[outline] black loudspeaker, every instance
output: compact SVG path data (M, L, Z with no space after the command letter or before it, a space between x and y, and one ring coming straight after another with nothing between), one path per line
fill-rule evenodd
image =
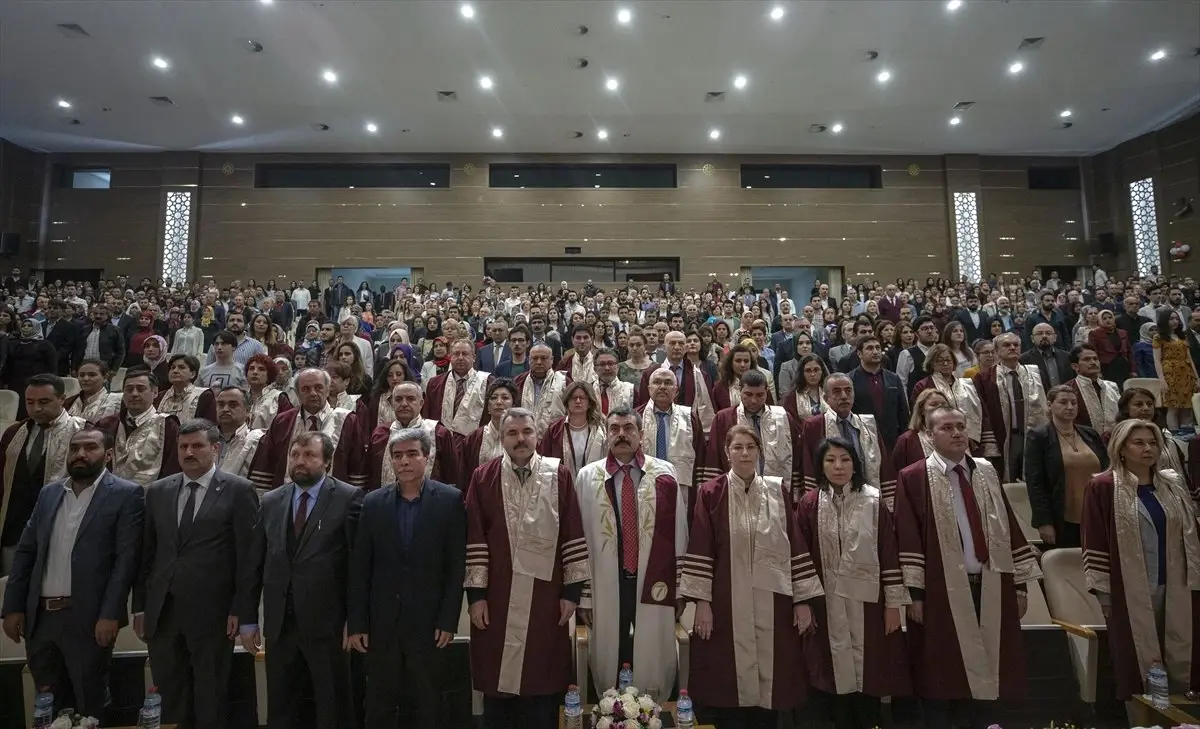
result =
M20 233L12 232L0 233L0 255L10 256L19 254L20 250L21 237Z
M1098 247L1100 255L1116 255L1118 252L1117 240L1115 234L1111 232L1107 232L1098 234Z

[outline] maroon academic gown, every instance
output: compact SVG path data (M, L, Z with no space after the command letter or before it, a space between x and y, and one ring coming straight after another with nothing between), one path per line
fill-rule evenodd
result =
M435 428L435 460L429 477L436 481L455 486L461 489L466 486L459 484L460 475L458 469L460 454L452 432L439 422ZM391 426L380 426L375 429L369 442L366 458L361 460L365 461L366 473L361 475L363 487L366 491L372 491L384 485L380 483L383 460L387 455L387 447L391 433Z
M448 371L431 379L426 388L421 414L423 418L442 421L442 405L446 384L453 375L452 369ZM485 401L479 425L483 425L491 419ZM460 448L465 438L451 430L452 435ZM520 386L518 386L518 395L514 407L520 406L519 399ZM494 375L489 375L488 380L489 385L495 380Z
M492 697L512 698L499 692L501 660L504 651L513 566L501 484L502 458L497 458L479 467L472 476L467 494L467 538L468 568L485 545L488 585L483 591L488 604L489 624L484 631L471 626L470 647L471 676L474 689ZM577 544L585 539L570 467L560 463L558 470L559 535L553 572L549 581L535 581L531 597L519 696L563 695L574 676L569 625L559 626L560 600L565 597L563 547L569 543Z
M569 385L573 380L572 373L573 361L576 353L573 349L561 358L554 367L553 370L564 372L566 376L566 381ZM593 359L594 353L597 350L593 350ZM593 360L593 369L594 367L594 358Z
M733 406L729 386L723 382L717 382L712 387L712 400L714 411L718 412L722 410ZM774 405L773 397L768 388L766 403L769 405ZM794 396L793 399L793 411L795 408ZM794 416L795 412L789 411Z
M825 424L825 414L806 417L802 422L798 455L801 461L802 481L805 492L817 487L816 474L821 470L821 466L815 463L816 454L822 442L826 439ZM880 454L879 473L879 483L872 485L880 489L885 497L892 499L896 477L891 458L881 437L877 439Z
M893 472L898 473L909 465L925 460L926 456L918 432L910 429L903 432L897 440L892 452Z
M877 535L881 589L876 603L863 603L863 693L875 697L900 696L912 693L903 631L898 630L890 635L886 633L884 621L885 611L884 586L903 586L892 514L885 508L880 508ZM802 637L810 684L816 689L832 694L838 693L833 672L826 601L822 598L810 602L816 623L816 633ZM809 546L813 564L824 585L824 567L822 562L818 520L819 490L809 490L799 502L797 517L799 528Z
M907 643L915 696L935 700L971 699L972 695L960 650L948 596L943 562L934 515L930 513L929 486L925 463L923 459L899 472L894 515L899 554L915 556L901 559L902 566L922 566L924 570L923 624L907 620ZM1027 690L1026 664L1013 574L1000 574L1001 593L1001 611L999 677L999 699L1023 698ZM1024 539L1020 524L1004 496L1015 562L1018 551L1031 549Z
M464 488L469 485L476 469L482 464L480 460L480 453L482 446L485 426L480 426L464 439L459 454L461 460L460 477Z
M682 364L682 383L678 390L675 403L693 407L696 395L695 366L685 359ZM663 367L659 364L653 364L645 369L642 374L641 380L634 394L634 406L638 407L650 400L648 387L652 374ZM711 400L712 386L701 369L703 385L707 389Z
M691 413L692 429L693 434L692 445L694 464L693 472L688 475L690 484L689 523L699 485L704 482L703 473L707 445L699 416L696 410L692 409ZM652 402L648 402L636 407L635 411L639 419L643 418L646 409L650 407L652 415L654 406ZM643 449L652 456L657 457L654 444L643 444ZM662 460L670 460L669 457Z
M160 468L157 479L181 472L181 468L178 460L177 439L180 422L173 416L168 416L164 424L164 431L162 451L160 455ZM127 416L127 411L123 403L117 414L103 417L94 425L99 429L109 434L115 441L118 427L125 427L121 424ZM113 465L109 463L110 470Z
M194 417L207 420L212 423L216 424L216 414L215 391L210 388L206 388L198 397L197 405ZM154 401L155 408L158 409L162 401L168 393L169 389L160 390ZM286 396L282 395L286 400Z
M989 458L995 465L1002 480L1005 472L1004 462L1007 454L1006 443L1009 434L1004 421L1004 411L1008 406L1008 402L1002 402L996 379L995 366L982 370L973 377L972 381L981 402L983 439L987 442L989 433L995 442L1001 456ZM1081 414L1085 414L1084 408L1080 407Z
M250 468L250 479L257 487L268 489L283 485L287 472L288 454L296 419L303 410L297 408L277 414L266 432L262 435ZM362 486L364 476L350 465L362 460L366 454L362 442L356 413L352 412L345 415L340 436L335 447L332 474L335 478L356 486Z
M739 705L737 680L732 671L736 667L732 615L733 603L729 553L728 474L724 473L700 486L686 555L680 562L684 573L702 571L711 579L712 636L706 641L693 633L690 645L689 692L697 702L714 707L735 707ZM771 703L773 710L789 710L801 705L807 696L808 679L800 636L793 624L793 600L791 595L774 594L774 655ZM813 563L807 544L796 520L790 495L785 489L783 493L793 560L800 556L801 568L809 571ZM709 558L708 567L693 559L692 555ZM812 606L824 600L822 596L804 603ZM797 577L793 561L793 581Z
M725 442L728 431L738 423L738 407L731 407L717 412L708 437L704 462L704 473L709 480L728 472L730 468L725 448ZM792 451L791 485L795 489L800 488L803 480L802 457L800 450L800 423L789 414L790 440Z
M1106 624L1117 698L1128 701L1132 695L1144 694L1144 677L1140 669L1129 620L1113 504L1114 481L1112 471L1108 470L1093 477L1085 492L1081 529L1082 546L1085 557L1092 569L1107 567L1110 583L1111 609ZM1192 641L1190 690L1200 691L1200 591L1191 591L1191 606ZM1168 610L1179 609L1173 605L1168 605Z

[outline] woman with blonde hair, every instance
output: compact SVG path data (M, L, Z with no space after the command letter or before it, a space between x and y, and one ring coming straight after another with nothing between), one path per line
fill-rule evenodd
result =
M934 389L942 393L951 407L961 410L966 417L972 455L981 455L983 439L984 422L981 402L977 391L971 381L958 376L956 368L958 364L952 348L945 344L940 343L932 346L926 355L924 366L928 376L917 382L913 390L914 401L925 390Z
M580 379L566 385L561 398L567 414L550 423L538 444L537 451L541 456L557 458L570 467L574 476L585 465L605 456L606 429L600 403L590 384Z
M1130 419L1116 424L1107 447L1111 468L1093 477L1084 493L1081 526L1084 568L1088 589L1097 597L1105 617L1117 696L1125 700L1151 691L1145 677L1155 663L1161 664L1168 676L1171 692L1200 690L1200 539L1197 534L1196 512L1181 474L1160 466L1164 444L1161 430L1149 421Z
M909 422L909 428L898 437L892 452L893 467L896 473L912 463L923 461L934 451L928 428L927 416L939 408L950 407L950 401L947 396L937 389L930 388L922 391L915 398Z

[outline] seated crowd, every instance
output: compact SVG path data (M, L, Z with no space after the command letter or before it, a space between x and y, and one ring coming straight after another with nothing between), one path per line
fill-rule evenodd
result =
M147 645L169 724L223 728L232 641L266 654L269 726L293 727L302 693L311 690L319 729L407 718L416 727L437 727L441 651L457 633L465 594L470 626L470 671L489 727L553 727L570 681L571 620L590 626L590 673L600 694L629 663L638 686L664 700L686 687L701 724L766 728L811 697L839 728L877 726L882 696L917 696L925 727L951 727L958 713L985 727L997 701L1020 699L1027 689L1020 620L1041 567L1002 486L1024 480L1042 548L1081 547L1087 584L1105 612L1117 697L1142 694L1150 665L1161 661L1174 687L1200 690L1200 552L1195 484L1174 434L1155 422L1160 406L1172 431L1190 420L1200 354L1200 291L1191 279L1111 279L1097 267L1087 282L1044 278L856 284L839 299L820 280L798 305L783 288L727 290L715 276L703 291L674 284L537 288L409 285L354 292L338 277L329 287L157 282L37 283L10 275L3 383L22 395L21 418L0 437L0 573L9 575L1 613L8 638L25 641L33 679L88 715L102 716L113 639L128 620ZM694 604L688 667L675 661L676 619ZM65 375L77 377L79 394L66 397ZM1132 377L1151 378L1153 389L1124 385ZM124 368L120 392L108 392L117 369Z

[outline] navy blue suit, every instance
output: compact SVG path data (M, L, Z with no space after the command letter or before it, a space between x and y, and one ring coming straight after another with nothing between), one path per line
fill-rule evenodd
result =
M502 348L498 361L495 356L494 343L488 341L481 347L477 349L477 362L476 369L490 373L495 373L498 367L504 363L511 361L512 353L511 348L505 343Z
M142 486L105 472L98 484L79 526L71 556L71 584L70 607L49 612L41 605L42 587L53 527L70 479L56 481L42 487L30 518L20 538L3 601L3 615L23 613L29 667L38 686L50 686L63 706L72 705L85 715L102 718L106 698L108 669L112 648L98 646L93 635L98 619L115 620L121 627L128 624L127 605L131 588L136 579L142 534L144 499Z

